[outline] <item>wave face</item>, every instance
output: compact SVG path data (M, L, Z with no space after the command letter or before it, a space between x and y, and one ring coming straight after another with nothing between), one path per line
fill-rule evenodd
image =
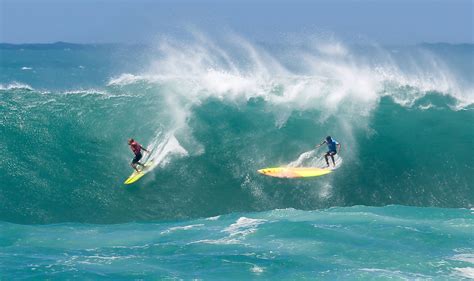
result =
M178 222L164 222L132 223L116 225L96 225L72 223L48 225L23 225L2 223L0 269L5 279L35 279L47 276L54 279L74 279L78 278L97 279L222 279L222 275L228 280L280 280L311 279L324 280L347 279L353 280L382 279L467 280L474 277L474 241L472 235L474 231L473 210L405 207L401 206L371 207L354 206L356 207L332 208L321 211L301 211L293 209L286 209L255 213L242 213Z
M0 221L30 224L67 222L106 223L206 217L236 212L248 212L287 208L307 210L339 206L365 205L380 206L392 204L460 208L471 208L474 204L474 152L473 148L474 128L472 60L474 49L471 45L426 45L410 47L384 48L377 46L346 46L339 42L307 43L299 45L271 46L252 44L240 38L215 42L201 35L191 42L162 41L157 48L108 46L96 47L35 49L31 46L2 49L0 92L0 143L4 148L0 162ZM313 179L291 180L269 178L255 173L260 168L298 163L302 165L324 165L321 155L326 151L313 149L326 135L331 135L342 144L342 166L330 175ZM132 156L126 143L130 136L153 150L160 164L134 186L123 186L123 181L131 172L130 163Z

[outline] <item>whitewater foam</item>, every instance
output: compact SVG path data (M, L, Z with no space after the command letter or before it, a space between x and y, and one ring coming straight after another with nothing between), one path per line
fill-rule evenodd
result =
M171 133L165 134L163 138L162 135L159 131L152 141L148 146L148 151L150 151L145 161L153 161L152 165L149 166L149 169L153 169L159 165L163 167L169 163L173 157L180 157L187 156L188 152L182 147L176 137Z
M206 220L215 221L219 219L221 217L219 216L212 216L214 217L210 217L206 218Z
M107 96L111 96L113 95L108 92L103 90L95 89L80 89L76 90L70 90L62 92L63 94L80 95L83 97L90 95L98 95Z
M172 227L166 230L161 232L160 234L168 234L175 231L182 230L188 230L190 229L204 226L204 224L192 224L194 225L190 225L182 226Z
M17 82L11 82L13 83L5 84L0 84L0 90L25 90L32 91L34 90L30 85Z
M409 105L429 91L439 91L447 95L451 95L461 101L473 103L474 92L462 88L443 61L426 49L417 50L419 61L412 61L401 67L391 53L378 47L376 51L380 54L375 63L369 63L366 58L353 51L342 43L335 40L314 43L316 52L306 52L300 49L292 50L292 63L286 62L283 57L273 55L240 37L232 35L226 44L218 44L201 33L194 32L195 42L183 44L169 39L158 44L161 56L142 74L123 74L109 81L109 85L125 85L140 82L161 83L175 79L189 81L185 94L206 99L209 95L229 100L248 99L254 97L262 97L276 104L286 103L295 109L309 108L322 104L327 109L333 109L346 101L365 104L358 109L365 109L366 104L373 106L381 96L389 95L402 105ZM400 96L399 87L410 87L414 90L408 95ZM275 95L271 94L275 86L284 89L282 93Z
M240 217L235 223L222 230L222 232L226 232L229 233L230 237L235 236L239 236L244 237L256 231L258 226L266 222L266 220L262 219L255 219L244 217Z
M458 267L454 268L455 272L455 275L458 276L471 279L474 279L474 268L470 267L462 268L456 268Z
M292 161L285 166L292 167L311 167L326 168L327 164L325 159L323 155L326 153L320 152L317 148L312 150L301 153L296 160ZM341 166L343 161L342 157L337 154L334 157L335 165L333 166L332 160L328 158L330 165L330 169L336 169Z
M357 128L367 129L370 118L382 97L389 97L395 102L406 107L411 107L428 93L435 92L455 98L457 102L452 108L459 111L474 102L474 92L461 86L443 61L427 50L421 49L417 50L418 57L402 64L394 57L395 53L376 47L377 58L368 59L367 54L362 54L333 39L328 42L310 42L315 46L312 52L302 49L290 49L291 61L286 60L287 55L275 54L232 34L225 43L213 41L201 33L194 32L194 42L183 43L169 38L158 44L159 56L141 73L125 73L109 79L108 87L124 87L135 85L145 88L159 87L161 99L165 101L171 125L166 128L167 132L175 132L178 139L191 143L187 148L203 153L203 149L190 133L187 122L190 118L192 109L210 98L214 98L231 103L244 103L252 99L261 99L270 105L265 108L275 115L275 127L282 128L293 112L317 109L321 114L316 121L322 124L333 117L340 130L340 138L352 143L353 149L345 153L350 155L357 153L355 139L353 135ZM289 165L299 166L304 159L299 159ZM320 159L310 165L325 165ZM428 110L429 106L421 106L421 110Z

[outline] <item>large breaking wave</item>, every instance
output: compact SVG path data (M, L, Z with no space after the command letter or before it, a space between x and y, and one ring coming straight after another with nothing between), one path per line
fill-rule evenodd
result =
M147 50L150 61L139 71L114 75L92 87L76 87L65 90L7 79L0 85L1 105L1 143L7 148L0 162L1 173L5 176L0 191L2 220L23 223L40 223L69 221L106 223L156 219L173 219L219 215L225 213L283 208L315 209L332 206L405 204L420 206L471 207L473 203L473 97L471 70L460 61L448 59L472 54L472 47L420 46L411 47L349 46L334 40L279 46L254 44L235 36L216 42L198 33L192 41L164 40L154 48ZM315 179L290 181L263 177L255 172L259 168L305 162L307 166L320 163L322 151L312 150L327 135L331 135L343 144L341 168L331 175ZM154 158L160 161L155 170L133 186L126 187L121 184L130 172L128 161L132 158L125 142L130 136L155 150ZM28 65L37 72L41 67ZM90 69L82 65L81 72Z

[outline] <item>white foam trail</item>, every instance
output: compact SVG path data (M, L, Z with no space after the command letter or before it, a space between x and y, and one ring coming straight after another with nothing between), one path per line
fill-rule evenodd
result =
M150 152L146 159L146 162L153 161L152 165L150 165L148 169L152 170L159 165L163 167L170 162L173 157L178 157L187 156L188 152L181 146L179 142L176 138L171 132L167 134L162 138L159 132L148 146L147 148Z
M303 153L295 160L285 166L292 167L311 167L326 168L327 166L326 162L323 155L326 153L319 152L318 152L317 148ZM332 161L329 157L330 168L335 169L339 168L342 164L343 160L337 153L334 157L335 163L334 167Z
M300 167L304 164L302 163L306 161L309 159L314 157L316 153L316 149L302 153L296 160L295 160L286 165L289 167Z

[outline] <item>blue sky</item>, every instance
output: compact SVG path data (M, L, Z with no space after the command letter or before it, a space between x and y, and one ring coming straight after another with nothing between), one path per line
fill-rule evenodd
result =
M133 43L146 43L154 40L159 36L181 36L189 25L205 33L221 33L231 31L252 40L277 42L282 38L295 35L332 34L339 38L349 41L368 40L384 44L410 44L426 42L473 43L473 26L474 0L453 0L449 1L423 0L391 0L369 1L365 0L301 1L236 0L210 1L171 0L163 1L137 0L0 0L0 42L19 43L39 43L61 41L84 43L124 42Z

